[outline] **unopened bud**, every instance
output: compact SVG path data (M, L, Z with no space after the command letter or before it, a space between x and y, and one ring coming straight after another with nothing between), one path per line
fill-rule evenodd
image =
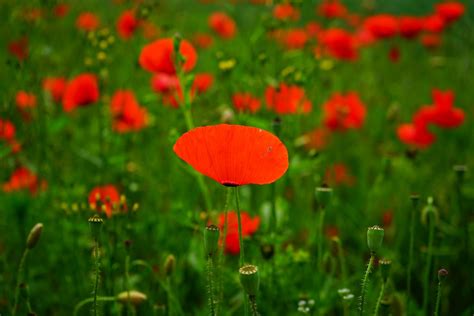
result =
M382 277L384 284L387 280L390 272L391 264L392 264L391 260L385 259L383 259L379 261L380 269Z
M103 220L99 215L96 214L91 217L88 220L91 232L91 234L94 240L98 240L100 236L101 228L102 228Z
M32 249L35 247L39 240L40 239L43 228L43 224L42 223L38 223L32 228L28 236L26 245L28 249Z
M443 282L447 277L448 275L448 271L445 269L440 269L438 272L438 278L439 282Z
M258 292L260 280L259 279L258 267L253 265L245 265L239 269L240 281L240 282L246 293L250 296L255 296Z
M268 260L272 258L274 255L275 249L273 245L271 244L263 244L260 249L261 249L261 253L264 259Z
M383 241L384 233L384 229L376 225L375 226L369 227L367 231L367 243L369 248L371 252L375 253L379 251L381 247Z
M317 201L322 208L326 208L330 201L332 194L332 189L327 187L317 187L315 191L315 193Z
M165 260L164 267L165 275L169 277L170 276L172 275L175 269L176 263L176 259L174 255L171 254L167 256L167 257Z
M133 290L128 292L129 291L122 292L117 295L117 299L120 303L125 304L129 303L136 306L141 304L142 303L147 300L147 296L143 293L138 291Z
M204 242L206 255L213 257L218 251L219 229L216 225L210 225L205 228L204 233Z

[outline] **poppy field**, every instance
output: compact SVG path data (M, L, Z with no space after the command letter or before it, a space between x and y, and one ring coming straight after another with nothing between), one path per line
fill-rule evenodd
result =
M0 315L96 316L273 315L352 315L474 316L474 144L474 2L445 0L228 0L110 0L106 1L6 0L0 2L1 35L0 110Z

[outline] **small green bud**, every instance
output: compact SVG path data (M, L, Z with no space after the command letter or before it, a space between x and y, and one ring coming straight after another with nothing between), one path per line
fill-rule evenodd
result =
M375 253L379 251L381 247L383 241L384 233L384 229L376 225L375 226L369 227L367 231L367 240L368 246L371 252Z
M381 259L379 262L382 279L384 283L387 281L389 275L392 262L391 260L385 259Z
M164 267L165 275L168 277L172 275L175 269L176 265L176 259L174 255L171 254L167 256L167 257L165 260Z
M26 245L28 249L32 249L35 247L39 240L40 239L43 228L43 224L42 223L38 223L32 228L28 236Z
M204 243L206 255L212 257L217 254L218 250L219 230L220 229L216 226L214 225L210 225L205 228L204 233Z
M88 220L91 232L91 234L94 240L99 240L101 230L103 222L103 219L98 215L96 214L91 217Z
M330 201L332 194L332 189L328 187L317 187L315 191L315 193L317 201L322 208L326 208Z
M245 265L239 269L240 281L240 282L246 293L250 296L255 296L258 292L260 280L259 279L258 267L253 265Z
M129 303L135 306L139 305L145 301L147 300L147 296L145 294L138 291L133 290L131 291L126 291L122 292L117 295L117 299L120 303L125 304Z
M445 269L440 269L438 272L438 280L440 283L444 281L447 277L448 275L448 271Z

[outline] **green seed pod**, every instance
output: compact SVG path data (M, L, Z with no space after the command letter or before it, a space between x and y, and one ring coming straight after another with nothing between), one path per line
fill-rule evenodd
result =
M125 304L129 303L136 306L141 304L142 303L147 300L147 296L143 293L138 291L133 290L131 291L126 291L122 292L117 295L117 299L120 303Z
M205 228L204 233L204 243L206 255L212 257L216 255L218 251L219 229L216 225L210 225Z
M381 247L384 235L384 229L376 225L375 226L369 227L367 231L367 240L368 246L371 252L375 253L379 251Z
M258 267L253 265L245 265L239 269L240 281L240 282L246 293L250 296L255 296L258 292L260 280L259 279Z
M327 187L317 187L315 191L316 199L319 204L322 208L326 208L328 206L331 199L332 193L332 189Z
M42 223L38 223L32 228L28 236L26 245L28 249L32 249L35 247L39 240L40 239L43 228L43 224Z
M382 259L379 261L380 269L382 277L384 284L387 280L390 272L391 264L392 264L391 260L386 259Z
M103 222L103 219L98 215L96 214L91 217L88 220L91 232L91 234L94 240L99 240L101 230Z
M438 279L440 283L444 281L447 277L448 275L448 271L445 269L440 269L438 272Z
M175 269L176 265L176 259L174 255L171 254L167 256L167 257L165 260L164 267L165 275L168 277L172 275Z

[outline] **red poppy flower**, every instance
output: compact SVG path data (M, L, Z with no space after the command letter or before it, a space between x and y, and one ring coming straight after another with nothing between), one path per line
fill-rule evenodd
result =
M230 254L237 255L240 251L238 228L238 217L236 211L228 211L227 218L227 234L225 237L225 251ZM258 229L260 224L260 218L257 216L251 218L249 214L245 211L241 211L242 234L242 238L253 235ZM220 213L218 221L218 226L221 232L224 230L225 222L225 213Z
M120 201L120 196L118 191L114 185L106 185L102 186L96 187L89 193L88 200L91 209L95 210L99 212L104 211L109 219L112 215L112 211L116 209L119 205Z
M139 24L140 27L142 31L143 37L148 40L154 40L159 37L160 31L152 22L145 20L141 20Z
M93 13L89 12L85 12L80 14L76 20L76 27L81 30L86 31L92 31L96 30L99 26L100 25L100 21L98 17Z
M283 35L281 40L283 44L288 49L303 49L305 46L308 40L308 35L304 29L289 29L282 33L282 35Z
M171 92L175 90L179 87L179 80L176 75L171 75L164 73L157 73L155 74L154 74L151 80L151 84L152 88L155 92L162 93L167 93Z
M192 41L197 47L205 49L206 48L210 47L213 43L213 38L209 34L203 33L196 33L193 37Z
M460 126L464 121L465 115L462 109L453 107L454 99L454 93L450 90L444 92L437 89L434 89L432 93L433 95L434 105L429 107L432 111L432 115L429 122L441 127L446 128L454 128Z
M113 127L115 131L121 133L139 130L146 126L148 115L147 110L139 105L133 92L128 90L119 90L112 96L110 107L113 118Z
M443 31L445 27L445 23L443 19L440 16L436 15L432 15L424 18L424 30L425 30L432 33L439 33Z
M14 171L7 182L3 184L2 188L4 192L12 192L25 190L29 190L31 194L37 193L38 189L45 189L46 185L46 181L40 181L36 175L26 167L20 167Z
M28 39L27 37L23 37L17 40L9 42L8 49L9 53L16 57L19 61L22 61L27 58L29 53L28 44Z
M421 149L429 147L435 140L436 136L429 131L427 127L432 117L432 111L426 107L422 107L414 116L413 123L408 123L400 125L397 129L397 134L400 140L404 143L411 146Z
M364 28L374 35L375 37L380 39L385 38L392 37L396 35L398 31L398 20L394 16L386 14L378 14L380 15L369 16L364 22Z
M354 128L360 128L363 124L365 119L366 111L365 105L362 102L356 92L350 92L344 95L339 93L333 94L327 102L323 105L324 109L324 125L331 130L338 130L342 131Z
M317 11L320 15L329 19L338 18L344 17L347 13L348 12L346 7L337 0L326 0L317 7Z
M349 173L348 169L345 164L340 163L336 163L326 169L324 179L325 183L332 187L340 185L345 185L352 186L355 181L354 177Z
M176 72L173 60L173 54L174 48L173 39L169 38L163 38L155 41L143 47L139 58L139 62L142 68L148 71L157 73L162 72L168 74L175 74ZM182 40L180 44L179 51L184 57L185 61L183 65L183 71L189 71L195 67L197 60L197 55L193 46L187 40Z
M24 110L35 107L37 103L36 98L36 97L33 93L29 93L24 91L18 91L16 95L16 104L19 109Z
M307 149L311 149L320 150L326 147L327 144L330 136L330 131L325 128L321 127L319 127L310 132L305 134L302 139L303 143Z
M196 92L200 94L201 94L207 91L212 85L214 81L214 78L212 74L208 73L198 73L200 74L196 74L191 89L191 93L193 94Z
M423 19L417 17L411 16L403 16L399 18L399 27L400 35L405 38L410 39L415 37L423 30L423 26L424 22Z
M177 155L199 172L226 186L237 186L249 184L266 184L274 182L284 174L288 167L288 153L284 144L274 135L261 129L247 126L221 124L212 126L199 127L189 131L180 137L173 148Z
M21 145L17 142L15 138L16 130L14 125L9 121L0 119L0 140L3 140L10 146L12 153L16 153L20 151L21 149Z
M286 83L281 83L277 88L270 86L266 89L265 94L266 103L268 108L274 110L276 113L281 114L309 113L312 109L312 105L310 101L306 98L304 89L300 87L294 85L290 86L285 84Z
M385 210L382 215L382 219L383 227L386 228L390 227L392 225L393 221L393 211L391 210Z
M439 47L442 43L442 37L438 34L430 33L426 33L428 34L423 34L420 39L421 42L424 47L428 49L435 49Z
M70 8L69 4L65 3L59 3L53 7L53 13L56 17L60 18L66 16L70 9Z
M317 23L313 21L307 23L305 28L307 35L311 38L315 38L316 40L319 36L322 30L321 26Z
M210 28L221 37L225 39L229 39L235 36L236 30L236 25L233 19L226 14L222 12L216 12L209 16L208 23Z
M117 31L120 37L124 39L128 39L132 37L135 31L139 25L139 20L136 18L133 10L125 10L120 16L117 21L116 25Z
M253 96L249 93L235 93L232 97L232 101L234 106L238 111L243 112L247 111L253 113L257 112L260 108L261 104L261 101L257 98Z
M394 46L393 48L392 46L389 52L389 58L392 63L397 63L399 61L400 57L400 49L398 47Z
M273 15L276 19L281 20L291 20L295 21L299 19L300 15L300 11L288 3L283 3L275 6L273 11Z
M464 13L465 11L465 6L461 3L456 1L453 1L449 2L445 2L436 4L435 7L436 14L442 18L448 24L453 22L460 18Z
M67 83L65 78L59 77L48 77L43 80L43 84L42 85L44 90L47 91L55 102L60 102L62 99L63 94Z
M353 35L343 29L333 28L325 31L321 33L320 39L322 46L327 50L329 54L335 58L345 60L354 60L358 58L358 53L355 39L354 39Z
M90 73L85 73L75 77L75 78L68 82L65 89L62 100L63 106L64 111L70 112L76 108L82 106L86 106L90 104L94 103L98 100L99 96L99 92L98 83L97 79L95 75Z
M340 236L340 233L338 227L332 225L328 225L325 229L325 236L330 240L339 236Z

